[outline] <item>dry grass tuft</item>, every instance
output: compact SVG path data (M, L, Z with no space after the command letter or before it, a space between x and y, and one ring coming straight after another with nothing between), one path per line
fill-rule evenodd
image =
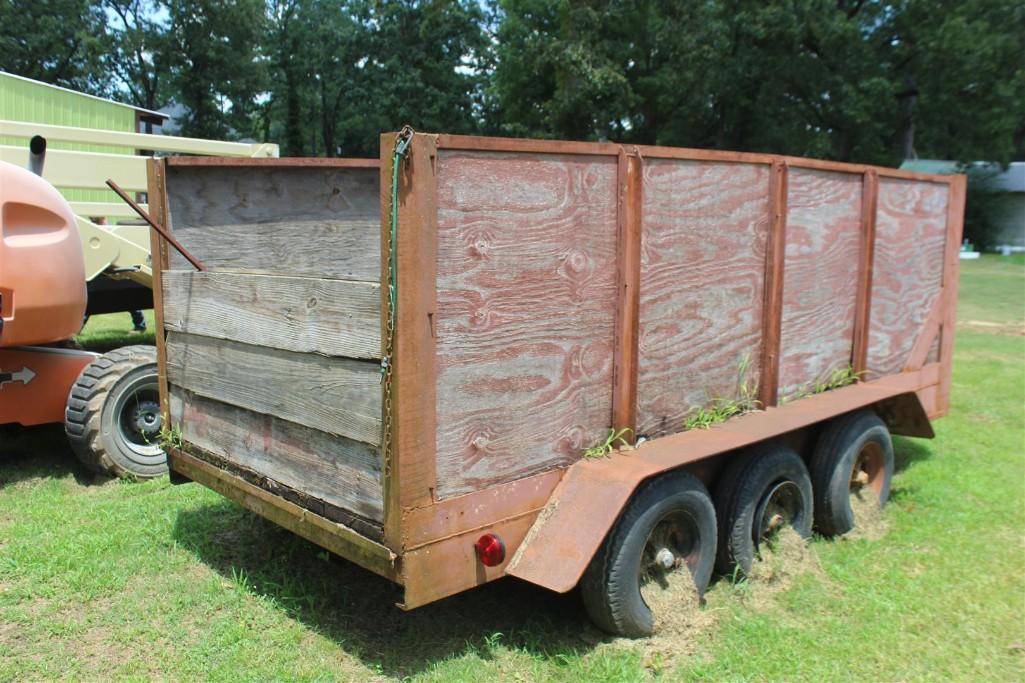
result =
M888 532L888 524L876 493L871 488L863 488L858 493L851 495L850 500L855 522L855 528L846 534L842 538L856 540L856 539L879 540Z

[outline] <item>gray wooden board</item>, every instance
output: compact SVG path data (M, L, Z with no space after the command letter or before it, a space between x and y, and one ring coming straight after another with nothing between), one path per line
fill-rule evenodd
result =
M371 168L335 168L176 167L167 168L168 220L178 240L210 270L296 275L380 282L379 170ZM172 248L171 269L189 270L188 262Z
M166 344L168 381L205 397L298 423L319 430L376 445L380 443L381 415L381 388L379 363L343 358L330 358L314 354L303 354L202 336L170 332Z
M165 271L162 278L165 330L245 342L256 342L261 345L294 352L368 359L380 357L380 293L378 284L352 281L211 272Z
M301 492L371 520L383 521L383 499L379 453L376 447L302 426L298 424L205 398L171 384L169 395L172 424L179 426L185 441L222 457L226 460Z

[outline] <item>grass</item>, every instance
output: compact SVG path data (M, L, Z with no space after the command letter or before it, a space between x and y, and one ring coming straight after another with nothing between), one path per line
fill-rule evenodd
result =
M153 314L152 310L144 312L147 326L147 332L133 332L129 313L121 313L91 316L76 339L81 345L97 352L105 352L121 346L137 344L155 344Z
M695 680L699 681L822 680L896 681L900 680L1021 681L1025 675L1025 541L1025 338L1005 325L1025 318L1025 266L996 257L963 263L961 320L997 323L958 330L951 416L937 422L935 441L899 439L892 503L884 512L888 533L880 540L813 541L819 571L804 573L777 590L719 580L709 597L709 625L691 639L654 653L648 643L609 642L588 625L576 595L557 596L512 579L497 582L406 614L392 606L400 594L387 582L341 561L197 485L171 487L165 479L141 483L95 480L76 464L58 430L35 430L4 439L0 448L0 680L142 678L236 680L355 680L408 677L413 680ZM107 336L106 318L89 321Z
M623 447L629 448L630 444L625 435L633 431L629 428L620 429L610 428L609 433L603 441L593 446L585 448L583 452L583 457L588 458L598 458L608 456L617 448Z

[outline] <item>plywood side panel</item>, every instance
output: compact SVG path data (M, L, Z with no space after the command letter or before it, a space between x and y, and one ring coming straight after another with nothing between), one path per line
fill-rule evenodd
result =
M329 358L313 354L299 354L270 348L194 335L171 332L168 336L166 345L168 381L203 396L260 413L271 415L329 433L376 445L380 443L381 399L380 369L378 363L342 358Z
M780 397L784 398L816 382L827 379L834 370L848 367L852 358L860 246L862 175L803 169L791 169L789 175L787 231L781 332Z
M170 405L171 423L181 427L183 440L217 455L237 466L324 502L347 510L363 518L380 522L383 518L383 502L379 453L376 447L302 426L298 424L205 398L172 385L170 389Z
M164 324L167 330L251 343L295 352L368 359L380 357L380 291L379 284L353 281L211 272L165 271L163 277Z
M349 279L379 282L380 245L379 234L379 176L376 168L328 168L306 167L285 168L168 166L167 187L171 225L181 243L211 270ZM172 269L189 269L187 262L176 252L171 259Z
M612 359L616 302L617 158L555 155L456 152L440 152L438 159L437 347L437 477L439 498L464 493L574 461L583 449L604 436L611 420Z
M645 160L641 265L638 400L638 434L653 436L680 431L686 414L716 398L736 397L740 365L747 363L747 378L756 385L760 369L760 346L765 251L768 226L769 167L764 165L668 160Z
M949 187L943 184L886 178L880 178L879 186L870 333L867 368L869 379L901 371L908 360L910 353L941 288L946 240L946 217ZM929 354L930 361L938 357L938 350Z

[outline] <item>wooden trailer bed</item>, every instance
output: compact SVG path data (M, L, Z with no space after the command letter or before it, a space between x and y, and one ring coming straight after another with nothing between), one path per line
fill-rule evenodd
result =
M766 155L592 143L498 139L416 133L399 170L397 243L389 245L394 133L381 136L381 161L174 159L150 162L150 204L155 215L208 269L199 274L155 236L153 246L163 411L174 441L169 453L172 471L210 486L272 520L405 586L404 607L415 607L509 573L563 592L572 587L640 481L685 464L707 482L714 478L722 454L773 437L799 438L824 420L867 405L882 415L894 433L931 437L929 420L948 408L964 178ZM750 388L762 409L708 430L682 431L686 416L718 399L735 399L742 385ZM396 257L398 278L389 432L382 453L382 351L386 333L390 252ZM583 449L603 440L611 427L648 439L635 450L583 461ZM473 542L485 531L501 536L509 553L501 565L486 568L475 554ZM862 381L815 396L814 387L849 367Z

